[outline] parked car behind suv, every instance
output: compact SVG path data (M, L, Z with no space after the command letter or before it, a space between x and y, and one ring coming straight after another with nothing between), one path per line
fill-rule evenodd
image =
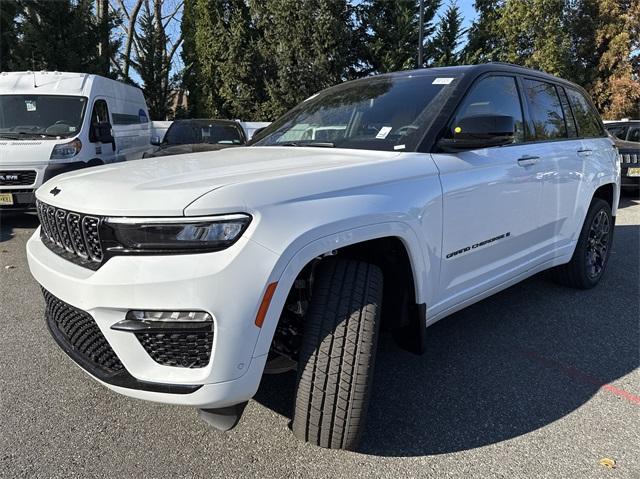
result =
M539 72L502 63L393 73L344 83L306 100L257 135L255 146L227 149L214 154L184 155L177 161L148 160L55 178L37 191L41 227L27 243L29 267L45 293L47 325L61 348L92 376L114 391L138 398L199 408L203 418L222 430L235 426L248 400L256 393L263 371L283 370L283 359L298 370L292 431L301 439L323 447L355 449L363 429L372 386L377 340L383 322L404 348L421 353L429 340L427 327L450 314L541 271L552 268L559 283L582 289L594 287L602 278L609 258L619 195L620 168L615 148L587 94L577 85ZM332 132L317 140L307 134L309 129Z
M146 154L145 158L209 151L215 151L236 146L245 145L247 141L243 128L238 122L230 120L204 119L186 119L182 120L175 120L168 129L162 141L156 143L157 148L154 152Z
M609 132L614 138L615 143L619 151L621 166L621 177L622 187L636 188L640 187L640 120L625 120L619 121L607 122L605 126Z

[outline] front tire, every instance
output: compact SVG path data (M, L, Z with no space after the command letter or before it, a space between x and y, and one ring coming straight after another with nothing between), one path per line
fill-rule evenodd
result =
M570 262L555 269L555 280L561 284L580 289L590 289L597 285L605 271L609 258L613 237L614 224L610 205L602 199L594 198L587 213L574 253Z
M293 424L293 433L300 439L321 447L352 450L356 447L363 430L373 378L378 333L379 329L383 282L382 272L377 266L360 261L331 259L322 262L317 266L314 290L305 324L299 361Z

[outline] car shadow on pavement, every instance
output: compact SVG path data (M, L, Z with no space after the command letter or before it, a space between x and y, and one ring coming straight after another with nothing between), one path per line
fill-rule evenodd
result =
M476 304L447 318L428 329L427 352L420 357L400 350L387 333L381 336L376 363L376 375L367 426L359 451L365 454L385 456L416 456L440 454L471 449L507 440L536 430L568 415L591 399L604 386L602 393L636 408L640 403L640 390L608 385L639 367L640 335L639 316L640 226L617 226L609 267L600 285L590 291L578 291L555 284L543 273ZM255 399L265 406L291 419L295 379L294 372L277 376L265 376ZM620 302L621 295L610 291L628 291L628 302Z
M640 204L640 192L638 191L632 192L626 191L621 194L619 202L619 208L625 208L639 204Z
M38 216L34 213L0 212L0 242L8 241L13 237L15 228L35 228L39 225Z

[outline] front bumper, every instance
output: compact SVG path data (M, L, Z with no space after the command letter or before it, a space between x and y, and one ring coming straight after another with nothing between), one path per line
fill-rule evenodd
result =
M265 287L272 279L270 275L279 256L245 237L224 251L193 255L113 257L96 271L76 265L56 255L43 244L37 230L27 244L28 261L32 274L45 290L69 305L89 314L125 369L117 379L103 376L78 360L60 338L53 334L57 342L85 371L114 391L137 398L161 402L211 408L223 407L245 401L257 391L267 355L254 357L254 350L260 331L254 321ZM148 354L133 333L110 329L114 324L123 320L128 310L207 311L214 319L214 336L211 358L207 366L192 369L159 364Z

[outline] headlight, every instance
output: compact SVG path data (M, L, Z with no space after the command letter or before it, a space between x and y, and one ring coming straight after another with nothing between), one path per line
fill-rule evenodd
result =
M72 158L77 155L80 151L82 147L82 143L79 139L75 139L67 143L59 144L54 147L50 157L51 160L62 159L67 159Z
M106 218L101 233L103 243L107 250L113 254L124 253L182 253L216 251L229 247L241 236L250 222L251 217L244 214L234 214L221 216L185 218Z

